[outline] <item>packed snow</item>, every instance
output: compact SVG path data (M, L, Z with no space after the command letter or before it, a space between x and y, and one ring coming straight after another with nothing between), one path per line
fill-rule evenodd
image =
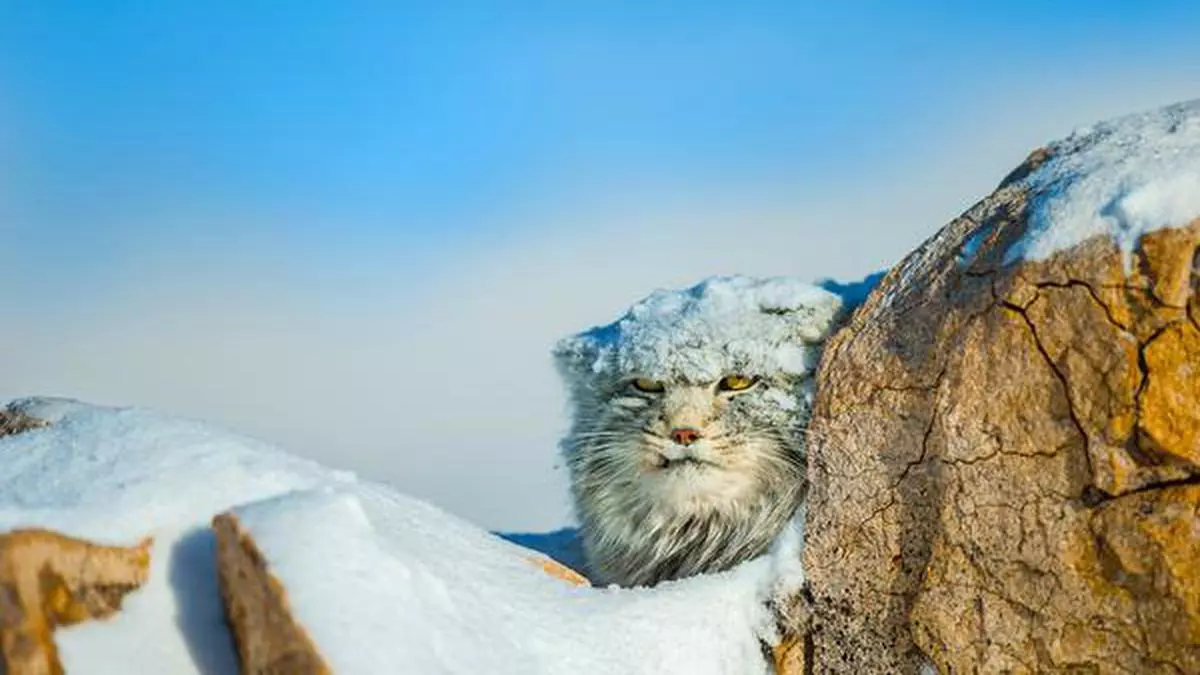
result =
M594 373L635 373L654 379L711 382L730 372L804 374L815 369L817 354L810 346L820 343L843 307L840 295L811 284L787 277L761 278L733 276L711 278L683 291L659 290L633 306L623 317L610 324L593 328L559 342L556 352L560 361L579 363Z
M1041 260L1095 236L1107 234L1115 240L1129 262L1142 235L1161 228L1184 225L1200 216L1200 99L1083 128L1050 147L1051 158L1021 182L1033 198L1028 233L1006 253L1006 263L1022 259Z
M717 675L765 672L758 640L770 636L771 619L764 603L774 594L803 582L799 560L800 532L788 529L774 553L722 574L697 577L648 589L578 588L543 573L526 550L422 502L213 427L144 410L103 408L63 400L29 399L20 408L54 424L0 440L0 529L38 525L109 544L131 545L148 534L156 538L148 585L127 597L124 611L112 620L89 622L56 633L67 673L236 673L237 667L217 588L213 534L207 527L214 514L234 507L289 592L294 611L334 670L342 674L390 672L527 674L572 672L599 675L674 672Z
M59 633L58 642L67 672L128 674L132 655L136 655L139 673L233 673L236 667L218 593L214 567L215 541L208 527L211 516L235 505L289 491L350 479L251 440L224 433L195 422L165 417L148 411L108 409L59 400L32 400L21 407L33 416L53 422L52 427L0 438L0 531L23 526L39 526L113 545L132 545L147 534L155 537L150 578L146 586L126 599L126 611L114 622L89 622Z
M337 673L494 673L498 675L682 673L706 674L766 672L757 636L769 632L770 617L763 604L779 574L771 570L771 558L763 558L724 574L698 577L650 589L580 589L536 571L510 544L430 506L378 487L357 486L353 489L320 489L297 493L237 510L290 594L293 611L325 654L330 666ZM798 561L798 551L789 544L788 556Z

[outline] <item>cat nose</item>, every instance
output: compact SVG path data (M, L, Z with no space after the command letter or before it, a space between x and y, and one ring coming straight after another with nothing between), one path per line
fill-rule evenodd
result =
M673 429L670 433L670 437L676 444L684 446L689 446L693 444L701 438L701 434L697 429L686 427Z

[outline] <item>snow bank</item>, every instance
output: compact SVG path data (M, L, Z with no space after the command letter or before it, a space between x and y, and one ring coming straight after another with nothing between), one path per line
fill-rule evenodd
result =
M780 373L802 375L814 369L816 354L805 346L821 342L843 305L838 294L792 278L756 278L734 276L711 278L683 291L659 290L633 306L623 317L608 325L596 327L561 341L555 351L560 363L576 364L595 373L625 374L634 373L654 379L712 382L731 372L754 374Z
M1200 216L1200 99L1118 119L1078 130L1066 139L1050 145L1051 158L1021 182L1033 197L1029 232L1007 252L1005 263L1022 259L1041 260L1092 237L1105 234L1114 238L1128 259L1143 234L1160 228L1184 225Z
M301 492L238 509L239 519L274 566L273 571L289 590L292 609L337 673L489 673L500 675L583 673L594 675L635 675L639 673L740 674L765 672L755 628L770 620L762 605L771 571L767 557L725 574L694 578L648 590L576 588L538 572L512 545L428 505L378 487L360 486L353 489L323 489Z
M207 425L136 409L105 409L67 401L30 400L22 408L54 425L0 440L0 529L38 525L105 543L130 544L150 533L156 537L150 581L127 599L124 611L112 621L88 623L58 632L57 638L68 673L236 673L236 665L217 590L213 536L207 526L213 514L234 507L289 591L295 611L328 661L340 673L541 673L624 674L682 672L707 675L762 672L758 638L770 622L762 603L783 583L798 584L798 533L780 539L786 550L719 575L694 578L649 590L579 589L545 575L526 559L529 552L423 503Z
M21 526L42 526L109 544L131 545L149 533L156 537L148 585L127 597L126 610L116 622L90 622L60 633L58 642L67 672L125 675L131 672L161 673L236 673L232 646L225 625L215 574L215 540L208 527L212 515L244 502L338 480L338 475L249 439L221 432L196 422L166 417L145 410L100 408L62 400L34 400L22 406L31 415L54 422L51 427L0 439L0 531ZM130 671L130 660L136 655L138 668Z

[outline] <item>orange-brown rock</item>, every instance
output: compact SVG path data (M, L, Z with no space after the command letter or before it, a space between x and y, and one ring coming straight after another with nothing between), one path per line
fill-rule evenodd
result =
M589 580L584 576L575 570L547 556L540 554L533 554L527 557L533 563L539 567L548 575L566 582L574 586L586 587L591 585Z
M771 664L775 673L786 674L798 674L807 673L807 653L811 648L806 642L804 636L796 635L788 635L771 649Z
M242 674L247 675L326 675L331 672L312 640L293 614L283 584L270 572L269 565L253 539L233 513L223 513L214 518L213 525L216 534L219 582L227 619L237 648Z
M1200 221L1147 235L1128 260L1109 237L1097 237L1041 260L1004 261L1005 253L1026 233L1029 195L1020 179L1051 154L1040 150L1007 182L895 267L828 347L820 370L809 452L810 497L805 560L812 596L807 668L816 673L914 673L928 659L943 673L1200 673L1200 226Z
M95 618L105 618L119 611L124 596L142 585L148 578L151 540L146 540L132 548L102 546L47 530L15 530L0 536L0 653L3 657L3 671L9 675L50 675L64 673L53 638L53 629Z

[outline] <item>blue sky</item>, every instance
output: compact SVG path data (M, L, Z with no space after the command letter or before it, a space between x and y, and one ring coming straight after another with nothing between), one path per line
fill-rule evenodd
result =
M18 220L32 224L21 240L34 254L57 255L56 236L83 240L94 253L121 255L143 229L162 229L177 212L213 213L212 238L247 236L245 225L301 246L406 246L498 227L492 218L556 192L670 181L679 189L732 182L818 180L833 167L886 161L890 152L967 112L969 98L1020 73L1072 60L1099 68L1123 61L1130 46L1168 58L1189 47L1200 9L1195 3L885 3L609 3L83 2L6 3L0 14L0 108L9 131L5 145Z
M222 422L387 479L487 522L544 525L562 519L559 476L549 470L562 411L544 350L562 332L601 322L655 285L684 285L705 274L735 272L854 276L893 262L987 190L1034 146L1095 119L1200 95L1200 4L1193 2L550 3L146 2L78 1L0 3L0 308L22 323L6 337L8 383L0 395L46 392L162 407ZM454 480L487 457L461 417L438 412L491 406L500 455L521 458L509 483L494 484L480 469L469 491ZM354 420L361 433L339 435L313 421L317 407ZM413 430L445 441L437 458L411 451ZM482 397L515 378L530 385L502 406ZM506 493L523 489L542 496L505 511ZM416 371L424 378L416 389L394 383Z

